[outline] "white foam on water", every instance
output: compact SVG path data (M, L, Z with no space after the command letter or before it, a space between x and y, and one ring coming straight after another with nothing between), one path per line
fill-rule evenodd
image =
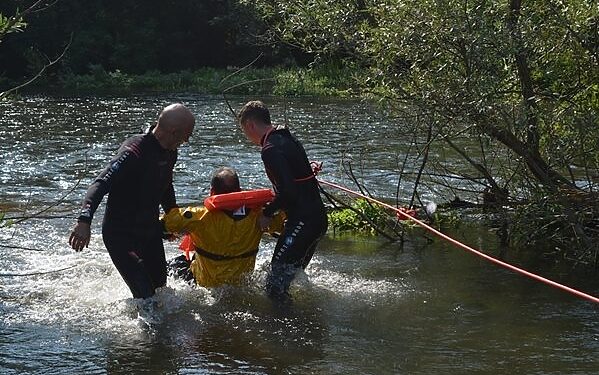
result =
M302 293L302 289L318 294L331 294L370 304L385 303L389 298L400 298L414 291L414 287L408 284L404 278L383 279L371 279L357 275L354 270L346 273L330 269L317 252L305 271L299 270L291 286L292 293ZM260 254L257 258L255 271L252 276L253 282L257 285L264 285L274 247L274 242L262 242Z
M28 247L40 247L39 239L26 233L46 233L46 250L39 252L23 252L12 255L10 263L2 262L3 268L10 266L10 272L25 274L39 272L39 275L21 276L6 279L0 294L10 296L4 303L6 313L0 319L4 324L37 324L47 326L67 327L71 330L90 333L96 337L145 335L172 317L186 317L200 325L216 316L232 323L246 325L255 325L266 319L273 319L266 313L254 313L252 309L268 300L264 292L265 281L275 243L275 239L267 238L262 242L255 270L241 287L228 287L209 289L193 286L182 280L169 277L166 287L159 289L154 297L148 301L133 299L128 288L112 263L99 234L95 233L89 247L78 254L68 247L68 230L47 227L39 228L45 224L34 224L29 232L19 229L21 245ZM291 293L295 298L304 299L326 300L333 296L355 302L373 305L382 304L391 297L400 298L411 289L400 279L387 279L375 280L360 276L350 270L346 273L328 268L332 259L317 254L305 272L300 271L292 284ZM166 243L167 260L179 254L175 243ZM244 302L232 302L240 296L248 299ZM223 306L207 311L210 307L218 304Z
M296 283L303 286L308 282L318 288L332 293L337 296L350 299L358 303L364 303L373 305L385 303L391 299L399 299L412 292L413 288L402 279L380 279L378 280L370 279L354 274L347 274L324 268L318 258L314 258L307 270L307 273L299 272L296 278Z
M203 288L193 288L185 282L169 278L166 287L160 288L150 302L132 298L131 293L113 264L99 236L93 236L89 247L78 254L68 247L67 238L54 232L46 241L57 245L40 252L24 251L11 257L11 262L2 262L1 273L14 275L3 278L1 292L6 313L0 319L5 324L32 324L60 326L82 331L100 334L138 335L144 331L147 325L160 322L167 316L178 312L190 304L198 305L213 303L210 292ZM37 240L32 238L21 241L23 247L35 247Z

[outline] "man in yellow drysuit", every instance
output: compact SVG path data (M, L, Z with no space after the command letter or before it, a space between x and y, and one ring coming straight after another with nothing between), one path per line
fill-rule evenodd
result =
M184 256L176 258L175 262L171 262L177 269L182 264L184 268L188 266L197 284L206 287L213 287L225 284L239 284L244 276L253 271L260 241L263 232L257 222L263 209L259 208L253 209L241 205L237 210L209 210L204 206L180 208L173 208L162 218L166 232L171 233L189 233L195 249L195 254L191 263L184 262ZM212 175L210 195L238 192L241 190L237 173L231 168L224 167L219 169ZM277 215L266 231L271 234L279 232L283 229L284 215ZM181 270L174 269L175 273L181 274Z

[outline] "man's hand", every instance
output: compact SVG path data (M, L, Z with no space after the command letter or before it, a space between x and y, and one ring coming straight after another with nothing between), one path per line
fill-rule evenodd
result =
M90 224L83 222L78 222L73 229L71 234L69 238L69 245L76 251L81 251L84 247L88 247L90 241L91 235L91 231Z
M259 226L262 231L267 231L273 219L272 217L265 216L265 215L261 213L258 222Z

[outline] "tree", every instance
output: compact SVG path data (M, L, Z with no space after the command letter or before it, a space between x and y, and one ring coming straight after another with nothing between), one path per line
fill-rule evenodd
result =
M585 0L560 1L522 0L493 1L439 0L355 0L351 1L325 0L293 1L241 0L247 7L252 7L262 15L278 39L303 48L322 60L339 59L363 72L354 77L363 94L380 102L411 134L433 135L420 141L422 158L438 142L446 143L471 166L468 170L447 165L439 158L428 157L428 168L442 168L446 175L459 175L480 185L478 189L501 203L549 194L557 198L587 196L592 203L599 173L599 17L596 3ZM479 142L477 151L462 147L464 137ZM564 208L572 203L562 201Z
M31 58L30 48L50 56L63 48L65 42L72 34L72 42L67 56L61 60L54 82L60 82L60 78L99 72L112 72L119 71L126 74L169 73L208 67L242 66L262 52L264 57L259 60L259 65L288 60L292 62L302 56L287 49L268 46L256 46L255 35L264 32L264 24L251 13L241 9L236 0L123 0L119 1L103 0L61 0L42 13L29 12L27 33L15 34L0 47L0 74L13 79L17 79L35 72L36 58ZM0 1L0 13L15 14L16 6L24 1Z
M580 0L568 7L559 2L531 1L525 9L519 0L512 0L508 3L490 1L472 3L465 1L312 1L305 2L287 1L278 2L257 1L256 6L271 23L271 27L283 41L299 45L323 58L342 56L350 64L368 68L367 78L359 82L366 92L377 94L396 107L400 104L417 108L434 122L437 138L451 138L451 133L472 125L478 135L485 135L507 147L520 158L537 181L545 187L573 186L573 182L564 176L569 161L585 162L575 155L564 158L560 149L559 162L549 146L556 145L556 138L567 134L555 131L565 126L575 132L592 130L592 114L597 112L597 57L597 10L590 2Z
M39 0L29 3L22 11L17 8L12 16L8 17L4 15L0 12L0 44L7 34L23 31L27 24L24 20L24 18L32 13L38 12L51 6L59 0L50 1ZM42 76L46 69L57 63L64 55L69 48L70 42L56 59L51 59L44 55L45 61L35 74L23 83L4 91L0 92L0 100L8 96L12 93L32 83L40 77Z

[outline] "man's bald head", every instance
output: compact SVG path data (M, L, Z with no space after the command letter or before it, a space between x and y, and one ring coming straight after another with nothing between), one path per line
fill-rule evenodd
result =
M176 103L168 106L163 109L160 114L155 128L153 132L156 137L163 148L172 150L176 150L181 144L188 141L195 125L195 118L189 109L180 103Z
M158 120L157 126L160 127L161 126L167 128L167 130L173 130L180 127L193 127L195 123L195 119L193 115L189 109L183 105L179 103L175 103L168 106L163 109L160 114Z

